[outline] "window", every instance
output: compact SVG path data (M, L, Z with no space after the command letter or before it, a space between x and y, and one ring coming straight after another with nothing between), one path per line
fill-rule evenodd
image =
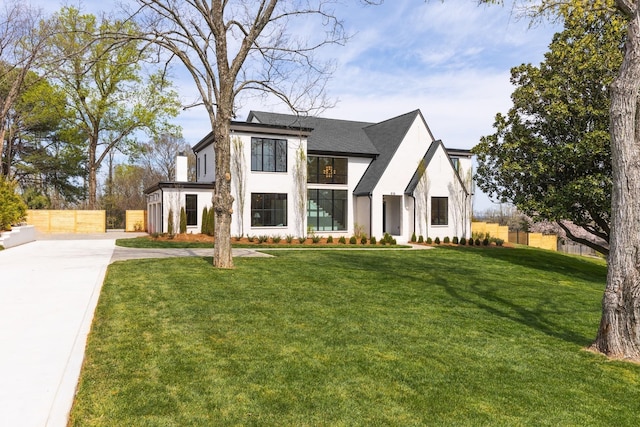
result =
M287 194L273 193L251 193L251 227L272 226L287 226Z
M308 167L307 180L308 183L330 184L347 184L347 169L348 159L344 158L340 158L313 156L309 156L307 162Z
M316 231L331 231L346 230L347 218L347 190L308 189L307 214L307 225Z
M431 197L431 225L448 225L448 197Z
M197 209L198 205L197 200L197 195L187 194L186 199L185 208L187 220L187 226L197 226Z
M454 168L457 171L459 171L459 158L451 158Z
M200 157L197 158L196 170L197 168L196 175L198 178L200 175Z
M278 172L287 172L287 141L279 139L259 138L252 138L251 143L251 171Z
M207 156L208 155L204 154L204 175L208 174L207 173Z

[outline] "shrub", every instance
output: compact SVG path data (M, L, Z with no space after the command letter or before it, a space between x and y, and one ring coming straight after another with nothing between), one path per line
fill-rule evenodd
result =
M306 237L302 236L301 235L298 239L298 240L300 244L304 244L306 240Z
M186 212L183 206L180 210L179 229L179 233L181 234L185 234L187 229L187 223Z
M15 193L16 183L14 182L10 182L0 175L0 231L6 230L10 230L12 226L24 221L26 217L27 206L19 195Z
M242 239L242 235L238 235L234 236L235 241L240 241Z
M381 246L382 245L386 245L387 242L386 241L383 237L380 241Z
M346 244L346 238L343 236L342 235L339 239L339 243L342 244Z
M256 237L252 235L248 235L247 238L249 242L255 242L253 241L257 238Z
M459 244L464 246L465 244L466 246L467 242L465 237L461 237L463 238L460 238Z
M383 239L381 239L381 243L384 242L383 244L386 244L395 245L396 243L395 239L388 233L385 233Z
M376 243L376 238L373 236L371 236L369 241L371 245L376 245L377 241Z
M436 237L434 241L435 244L438 245L441 243L440 238L438 237Z
M417 238L416 240L416 236L415 232L413 232L411 238L410 242L411 241L412 242L416 242Z
M476 240L475 238L475 244L476 246L480 246L481 245L481 241L478 237Z
M422 235L421 234L418 238L418 243L423 243L424 241L424 239Z
M258 243L260 244L268 242L269 237L266 235L262 235L258 237Z
M292 243L294 236L290 234L287 234L285 237L286 242L290 244L291 243Z
M360 240L361 244L364 245L366 244L368 239L367 238L366 236L362 236Z
M497 246L503 246L504 242L504 240L500 238L495 238L496 247Z
M468 242L467 242L469 246L473 246L474 244L474 240L473 238L469 238Z
M489 244L489 239L485 237L485 238L482 242L483 246L488 246Z
M353 245L357 243L357 238L355 236L351 236L349 240L349 243Z
M280 235L276 235L272 237L272 242L276 244L280 243L281 239L281 236Z
M454 244L458 244L459 242L459 240L457 236L454 236L452 240L453 245Z
M201 233L204 234L208 234L207 231L207 227L206 220L208 216L208 208L205 206L202 211L201 222ZM235 239L238 240L240 239Z
M332 237L331 235L327 237L327 242L328 244L332 244L333 242L333 235Z
M448 244L450 243L450 238L447 236L445 236L443 240L443 243Z
M321 241L321 236L316 235L314 234L311 238L312 242L315 244L319 243L320 239Z
M426 244L431 244L433 243L433 239L430 237L428 237L426 241L428 243Z
M168 227L167 231L170 236L172 236L174 233L174 218L173 211L170 207L168 214Z

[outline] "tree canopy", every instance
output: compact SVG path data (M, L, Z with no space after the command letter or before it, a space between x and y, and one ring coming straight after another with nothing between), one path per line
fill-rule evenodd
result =
M612 183L611 152L609 130L609 88L622 62L622 44L626 28L625 19L615 13L600 10L592 13L571 13L566 16L563 31L555 35L543 62L538 66L523 64L512 69L512 82L516 87L512 95L513 106L506 115L497 114L494 126L496 133L481 138L481 143L472 149L478 160L476 181L481 190L503 202L511 202L520 210L536 220L556 221L572 239L586 244L603 253L607 254L610 235L610 204ZM583 228L583 237L565 225L565 221L569 221Z

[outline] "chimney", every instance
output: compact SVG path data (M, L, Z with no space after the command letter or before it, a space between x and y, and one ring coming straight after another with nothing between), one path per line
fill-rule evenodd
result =
M175 177L175 182L188 182L188 159L184 152L179 152L176 158Z

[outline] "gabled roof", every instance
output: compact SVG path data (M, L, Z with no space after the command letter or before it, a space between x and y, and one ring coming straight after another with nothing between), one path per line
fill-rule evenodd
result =
M372 161L354 191L355 196L366 195L372 193L400 145L404 139L409 129L418 117L423 118L419 110L416 110L400 116L366 127L365 132L379 152L379 156Z
M447 155L451 167L465 192L468 194L468 191L457 171L456 171L450 156L449 150L447 150L441 140L433 141L419 165L404 192L405 195L412 195L414 192L423 174L433 158L439 147L441 147ZM457 150L458 154L462 155L471 152L468 150Z
M255 111L251 111L247 119L248 122L255 122L277 126L309 128L313 129L307 140L307 152L312 153L321 153L341 155L351 155L369 157L373 157L379 154L377 149L364 131L365 127L372 125L374 123L332 119Z

